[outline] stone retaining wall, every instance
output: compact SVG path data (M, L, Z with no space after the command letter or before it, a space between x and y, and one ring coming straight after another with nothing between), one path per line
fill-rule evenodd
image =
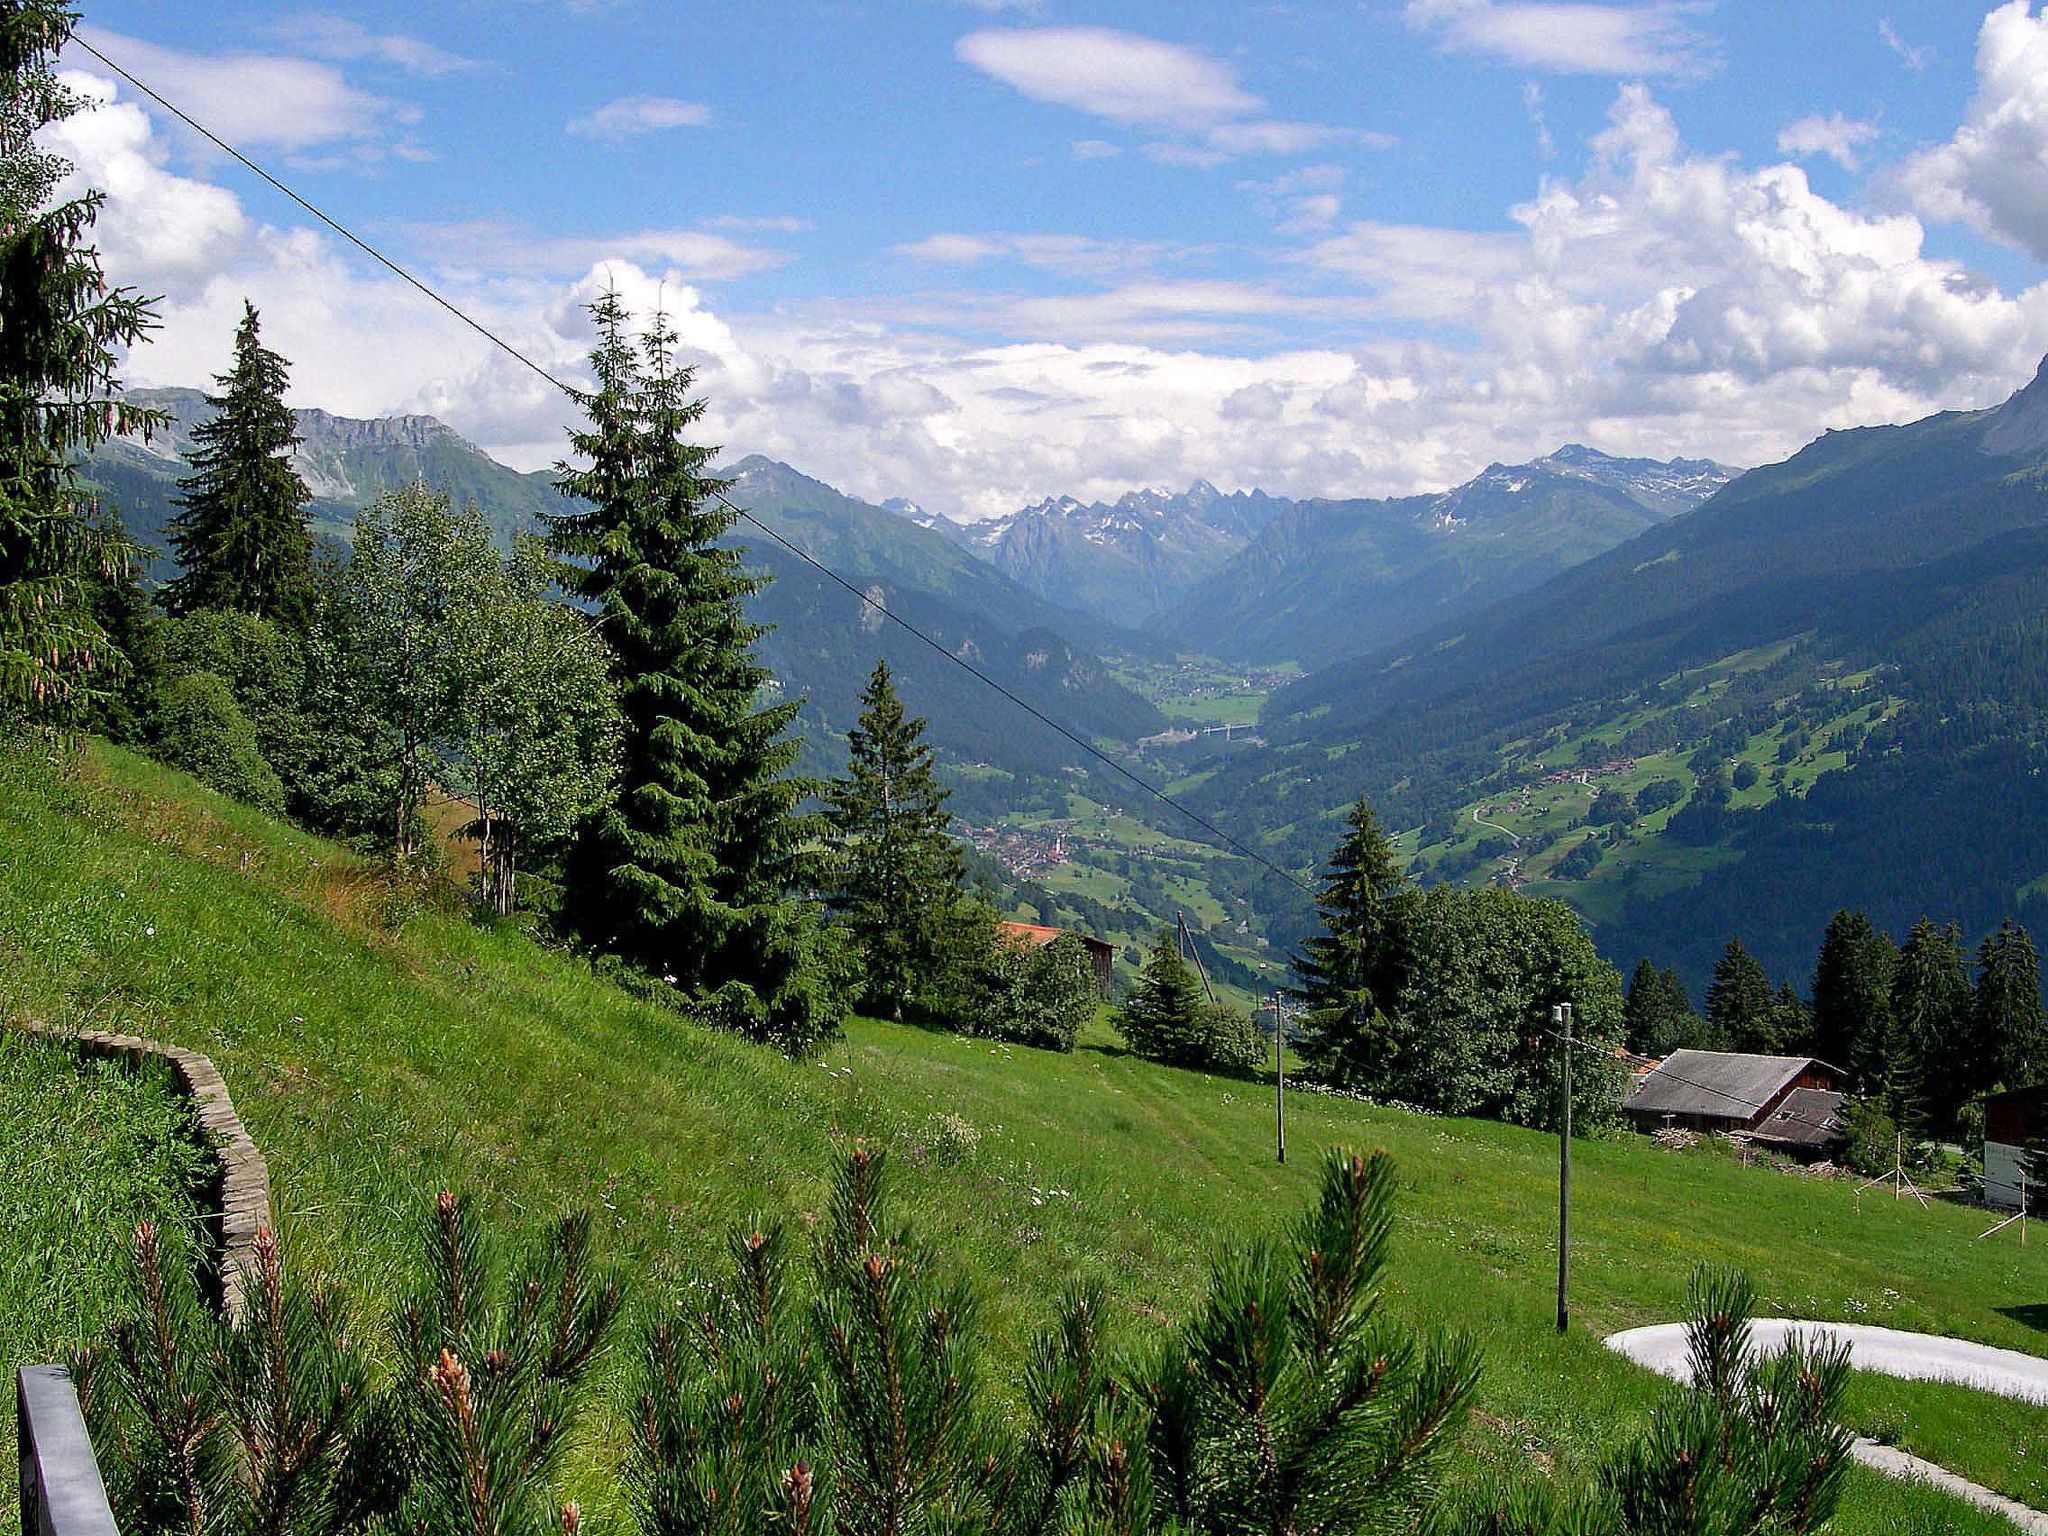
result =
M14 1027L54 1040L73 1042L87 1055L120 1059L136 1065L150 1056L168 1062L182 1093L193 1101L202 1133L219 1164L219 1185L202 1204L217 1258L221 1307L232 1322L243 1316L245 1288L255 1273L254 1243L258 1230L272 1224L267 1164L238 1117L223 1078L208 1057L197 1052L136 1037L101 1031L71 1032L33 1021L15 1021Z

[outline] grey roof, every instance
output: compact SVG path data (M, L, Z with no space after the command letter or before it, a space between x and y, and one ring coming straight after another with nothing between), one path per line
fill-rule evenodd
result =
M1644 1078L1623 1105L1631 1113L1709 1116L1746 1122L1802 1074L1818 1064L1812 1057L1770 1056L1685 1049L1674 1052Z
M1839 1092L1801 1088L1788 1093L1777 1109L1757 1125L1752 1133L1757 1140L1798 1147L1825 1148L1843 1139L1844 1133L1839 1114L1845 1095Z

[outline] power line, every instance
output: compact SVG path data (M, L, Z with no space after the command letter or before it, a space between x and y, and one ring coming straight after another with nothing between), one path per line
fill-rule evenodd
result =
M1214 837L1225 846L1312 897L1318 895L1312 886L1227 832L1017 694L933 636L914 625L805 549L714 489L710 493L726 509L881 615L1094 759ZM464 325L573 400L581 402L584 394L557 376L253 160L90 43L74 34L73 42L188 127Z

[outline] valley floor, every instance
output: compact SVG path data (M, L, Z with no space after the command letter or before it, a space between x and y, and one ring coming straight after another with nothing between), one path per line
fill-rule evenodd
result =
M1553 1334L1555 1142L1530 1132L1290 1094L1287 1165L1273 1163L1271 1087L1157 1068L1125 1056L1099 1028L1069 1057L862 1020L815 1059L799 1064L681 1022L518 932L394 894L356 857L243 810L131 755L95 745L68 779L14 757L0 768L0 1014L116 1028L204 1049L227 1075L243 1118L269 1158L288 1243L372 1296L397 1284L424 1201L440 1186L475 1189L514 1223L531 1224L564 1207L591 1206L644 1307L753 1213L815 1221L833 1158L855 1137L891 1148L900 1212L940 1240L985 1286L1001 1336L1012 1349L1044 1318L1057 1285L1079 1274L1106 1278L1134 1332L1186 1316L1218 1238L1271 1226L1308 1195L1324 1148L1386 1146L1403 1174L1389 1297L1399 1316L1474 1333L1486 1348L1480 1411L1464 1436L1460 1477L1493 1467L1579 1466L1646 1418L1660 1383L1601 1347L1603 1333L1680 1314L1695 1263L1741 1266L1755 1278L1765 1312L1933 1331L2048 1356L2048 1252L1977 1239L1979 1211L1855 1200L1846 1186L1747 1169L1709 1149L1667 1153L1633 1137L1583 1143L1575 1161L1574 1330ZM2048 1411L2015 1404L1971 1415L1931 1388L1861 1381L1856 1400L1862 1425L1955 1468L2048 1460ZM1949 1500L1858 1472L1840 1532L2001 1530ZM593 1492L608 1448L590 1445L583 1464Z

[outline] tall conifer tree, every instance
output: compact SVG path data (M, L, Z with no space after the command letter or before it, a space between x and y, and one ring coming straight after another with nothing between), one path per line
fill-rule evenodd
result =
M1409 884L1402 864L1369 801L1361 797L1348 813L1344 835L1329 858L1316 906L1322 931L1307 938L1292 963L1296 981L1293 991L1306 1013L1297 1046L1315 1073L1336 1083L1376 1077L1386 1018L1400 985L1399 898Z
M1756 1050L1756 1043L1772 1036L1773 997L1768 975L1737 937L1730 939L1716 965L1705 998L1707 1023L1716 1049Z
M1859 1094L1888 1093L1894 1051L1890 992L1897 951L1889 937L1877 930L1865 913L1844 909L1829 922L1817 960L1812 993L1815 1055L1849 1072L1852 1089Z
M311 542L305 511L311 493L289 459L299 441L292 412L282 399L290 370L285 358L261 345L258 312L245 299L245 314L236 332L231 367L215 381L221 393L208 398L213 417L194 429L190 473L180 481L179 509L167 531L182 570L164 589L164 604L175 615L210 609L247 612L297 628L304 625L311 586Z
M719 542L735 521L707 467L715 449L688 441L706 406L691 396L692 370L677 362L675 332L659 316L635 345L622 300L608 293L590 306L600 338L591 358L597 387L581 397L588 421L571 439L581 466L561 465L557 484L590 506L552 519L548 532L568 586L597 609L600 630L611 647L624 728L620 785L612 804L592 821L567 869L564 915L588 940L628 959L699 999L718 1021L791 1049L802 1049L836 1025L838 998L821 967L815 911L792 896L802 851L819 830L797 807L816 787L791 773L800 745L787 734L799 702L757 703L772 678L751 650L762 632L741 606L764 582L744 567L740 551Z
M123 403L115 373L118 352L140 340L156 323L149 300L105 284L97 253L86 241L104 199L96 190L54 205L50 201L70 164L35 143L37 130L77 113L84 99L57 81L54 64L78 17L58 0L13 0L0 7L0 715L49 723L75 719L120 661L93 610L94 588L126 571L134 552L116 525L96 516L73 469L76 456L118 432L144 431L161 418Z
M1925 917L1914 926L1901 950L1893 981L1892 1010L1903 1069L1911 1075L1919 1107L1936 1129L1945 1131L1953 1125L1956 1112L1972 1093L1971 990L1961 932L1954 924L1941 925Z
M844 915L866 962L865 1005L897 1018L931 992L951 960L964 897L964 859L950 829L947 794L935 778L932 747L924 739L925 720L906 715L886 662L879 662L861 696L862 710L849 738L849 774L826 790L827 815L835 834L829 883L831 904Z
M2037 950L2024 926L2009 918L1980 945L1972 1011L1975 1047L1984 1068L1979 1090L2032 1086L2048 1079L2048 1015L2044 1015Z

